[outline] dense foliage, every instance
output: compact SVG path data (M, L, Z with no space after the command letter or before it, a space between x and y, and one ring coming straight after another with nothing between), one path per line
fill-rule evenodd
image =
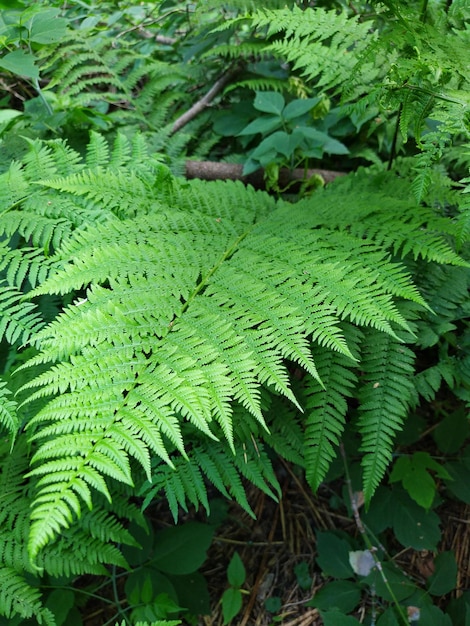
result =
M245 489L251 483L276 500L281 494L275 469L280 458L297 466L314 491L336 477L350 486L345 499L367 543L362 546L331 534L318 535L319 566L326 578L353 579L340 592L356 599L352 604L333 604L327 588L315 601L326 624L358 623L352 615L366 589L375 588L383 603L378 624L407 623L406 606L422 613L422 624L448 624L449 615L430 600L455 589L454 556L445 551L436 562L437 582L405 584L394 569L376 565L384 556L363 526L352 489L364 495L369 526L377 535L390 528L403 546L437 551L440 536L435 508L445 493L469 503L470 460L466 448L470 374L469 286L470 278L468 179L470 11L465 1L341 3L256 4L209 0L196 4L173 1L138 3L30 2L0 3L1 156L0 193L0 422L4 435L0 444L0 612L9 623L82 624L73 584L82 574L116 576L127 570L125 609L115 586L116 619L126 624L178 624L182 615L192 624L209 606L197 604L183 580L190 574L205 588L198 571L216 528L211 505L215 491L252 513ZM187 180L187 160L206 160L200 178L215 161L242 165L244 176L263 169L265 192L237 181ZM190 507L205 509L209 523L192 522L152 534L146 511L164 497L175 520ZM222 601L226 624L238 613L246 572L236 556L228 569L229 588ZM420 448L396 457L396 452L433 429L440 460ZM448 609L456 623L466 623L470 600L463 594ZM346 172L325 186L319 168ZM303 168L304 175L284 184L283 172ZM351 477L338 463L339 450L351 464ZM438 400L442 415L426 409ZM338 554L336 570L327 554Z

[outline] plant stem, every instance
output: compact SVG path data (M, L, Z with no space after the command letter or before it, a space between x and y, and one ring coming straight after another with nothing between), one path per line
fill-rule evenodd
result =
M381 562L376 554L376 549L373 545L361 520L357 500L353 493L351 480L343 443L340 443L340 451L343 461L345 470L346 482L350 504L358 531L360 533L369 552L372 556L375 562L375 568L379 571L383 581L388 591L398 613L405 626L409 626L409 622L401 606L398 601L390 584L383 570Z

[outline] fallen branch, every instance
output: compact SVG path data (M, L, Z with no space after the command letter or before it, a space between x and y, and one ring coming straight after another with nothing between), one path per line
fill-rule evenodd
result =
M240 180L246 184L250 184L257 189L264 189L266 185L264 177L264 170L262 169L245 176L243 174L243 165L230 163L205 161L186 161L186 178L197 178L205 180L217 180L221 179L230 180ZM326 183L332 182L335 178L345 175L345 172L332 170L316 169L298 169L290 170L286 168L281 168L279 174L279 186L284 189L289 184L293 182L300 182L315 175L321 176Z

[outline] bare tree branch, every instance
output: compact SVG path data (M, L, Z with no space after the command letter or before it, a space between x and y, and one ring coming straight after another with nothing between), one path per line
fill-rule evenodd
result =
M264 176L264 170L260 169L253 173L245 176L243 174L243 165L230 163L205 161L186 161L186 178L198 178L206 180L215 180L219 179L240 180L258 189L262 189L266 187ZM345 172L332 170L316 169L309 169L306 173L304 169L298 169L290 170L286 168L282 168L279 173L279 183L280 187L285 187L290 183L298 181L300 183L306 178L316 175L320 175L326 183L333 181L337 177L345 175Z
M221 76L214 84L207 93L188 110L175 121L172 128L172 134L175 133L188 123L208 106L215 97L232 79L239 71L239 66L234 69L229 70L223 74Z

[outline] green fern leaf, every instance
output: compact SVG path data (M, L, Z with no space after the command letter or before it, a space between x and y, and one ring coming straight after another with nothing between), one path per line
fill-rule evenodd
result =
M361 365L364 371L361 389L359 391L360 406L359 431L362 437L361 451L365 453L362 462L364 470L364 496L368 503L392 459L394 436L401 429L413 399L414 353L398 340L387 335L371 330L365 333Z
M308 379L306 387L305 454L306 476L313 489L317 490L324 478L331 462L336 455L334 448L338 446L344 427L348 408L347 399L352 396L352 392L357 382L357 375L351 368L351 360L346 358L343 354L324 349L318 346L313 351L315 360L322 380L324 384L324 389L313 379ZM352 325L348 329L347 336L349 345L357 355L357 346L360 335Z

